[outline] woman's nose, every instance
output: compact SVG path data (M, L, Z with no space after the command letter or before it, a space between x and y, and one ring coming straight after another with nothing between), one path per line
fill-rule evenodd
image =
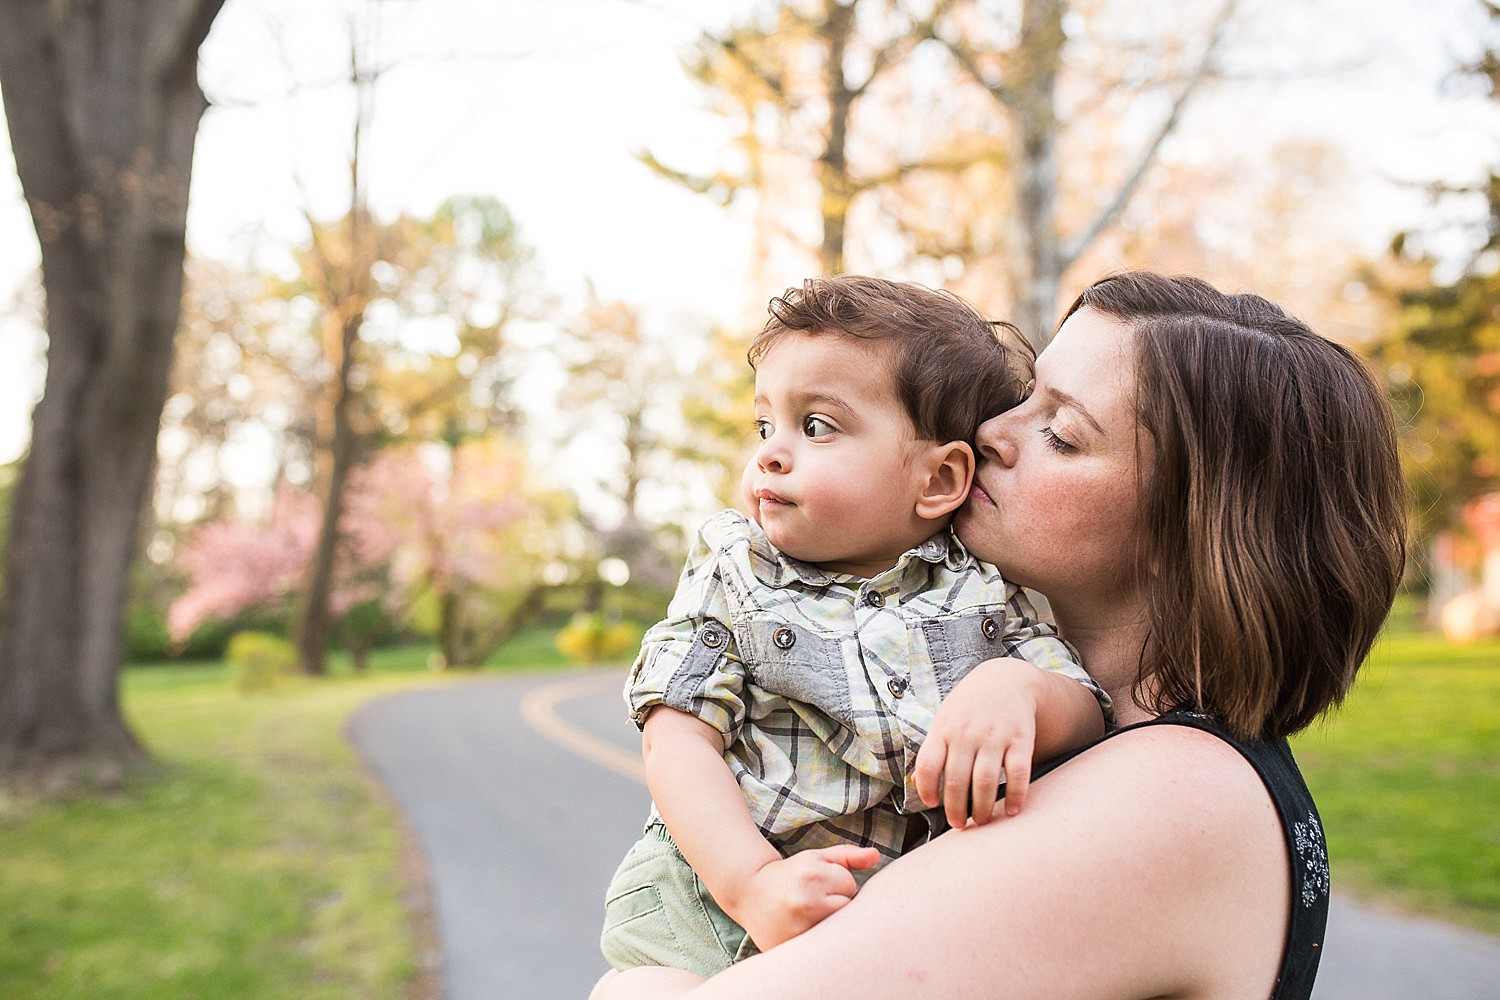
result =
M1008 420L1009 412L996 415L983 422L976 433L976 441L981 458L987 459L1009 467L1014 465L1017 452L1013 421Z

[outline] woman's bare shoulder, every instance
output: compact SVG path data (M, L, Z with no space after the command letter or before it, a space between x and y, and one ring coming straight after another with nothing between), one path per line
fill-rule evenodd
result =
M1272 801L1254 768L1235 748L1209 733L1180 726L1150 726L1125 732L1096 745L1034 784L1023 814L945 836L892 866L889 886L877 875L852 905L886 899L893 910L912 908L912 921L943 929L926 944L939 951L982 949L987 935L995 935L1021 949L1012 971L1021 996L1158 996L1264 997L1270 993L1283 947L1290 877L1285 845ZM967 912L970 922L943 927L944 913ZM954 988L968 981L958 972Z
M1037 782L1032 791L1050 812L1056 808L1060 822L1077 809L1091 814L1103 810L1113 813L1119 821L1131 821L1153 829L1160 820L1196 822L1204 835L1219 831L1240 847L1244 847L1243 821L1250 819L1275 820L1275 805L1254 766L1232 745L1211 733L1190 726L1158 725L1129 729L1098 743ZM1280 846L1279 824L1263 822L1258 828L1271 846Z

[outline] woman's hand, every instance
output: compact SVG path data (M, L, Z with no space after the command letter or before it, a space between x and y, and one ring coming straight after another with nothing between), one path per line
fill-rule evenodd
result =
M857 891L857 884L851 872L872 867L880 861L877 849L841 845L833 847L803 851L771 862L761 867L748 879L737 898L725 906L726 911L743 927L760 950L765 951L805 931L847 904Z

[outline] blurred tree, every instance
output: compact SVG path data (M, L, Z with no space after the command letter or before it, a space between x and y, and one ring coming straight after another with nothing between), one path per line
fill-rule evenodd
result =
M1378 269L1371 283L1395 299L1396 314L1388 330L1371 348L1372 356L1384 369L1399 423L1409 489L1413 499L1416 552L1425 551L1434 534L1443 528L1463 531L1463 508L1482 495L1500 491L1500 170L1492 164L1482 182L1471 186L1434 184L1434 194L1440 199L1479 204L1483 211L1471 214L1474 250L1453 279L1433 280L1443 265L1430 250L1424 250L1422 234L1403 234L1393 242L1396 276L1390 277L1391 268ZM1500 101L1500 5L1493 0L1481 0L1489 21L1486 50L1461 72L1465 83L1480 87L1491 101Z
M493 199L458 197L443 202L429 219L311 222L312 239L294 252L290 278L209 261L191 260L180 361L165 412L157 498L164 520L157 540L169 548L180 524L237 514L255 519L256 509L239 510L241 498L262 496L269 483L285 479L311 488L326 512L318 544L308 551L308 573L329 586L314 615L308 580L299 590L303 639L311 644L311 623L318 622L316 655L302 657L304 669L318 672L333 629L348 616L332 612L328 602L339 571L341 518L325 519L335 494L341 511L349 475L384 447L405 442L435 441L453 445L496 429L513 433L521 420L512 391L520 363L506 337L514 324L542 314L547 304L533 256L506 207ZM349 268L357 266L366 274L357 297L349 292ZM357 298L362 303L354 320L348 314Z
M715 95L719 112L736 123L738 162L713 175L699 176L671 168L647 152L642 158L657 171L699 191L728 201L746 193L758 193L768 206L785 209L785 198L815 198L816 266L820 274L845 271L848 216L855 200L913 171L953 168L949 160L900 159L892 128L880 169L873 169L869 150L878 135L872 130L855 132L860 107L875 103L884 84L900 85L896 77L903 61L931 34L933 20L952 3L940 0L921 18L893 0L809 0L765 5L721 35L704 34L688 64L689 73ZM793 242L807 244L792 224ZM768 221L778 216L774 209L761 217ZM789 226L785 217L774 228Z
M1086 197L1093 208L1066 233L1062 226L1063 173L1059 153L1064 125L1062 81L1070 40L1086 31L1088 21L1076 0L1021 0L1018 8L961 0L938 34L965 74L982 87L1001 114L1006 151L1000 162L1009 164L1011 197L1002 203L1001 213L1014 220L1006 237L997 241L1009 266L1009 283L1014 299L1011 318L1041 348L1049 338L1063 275L1093 241L1117 220L1156 161L1164 140L1178 127L1185 106L1213 71L1214 60L1238 0L1222 0L1205 28L1197 53L1171 51L1183 45L1180 26L1164 31L1154 53L1134 52L1129 66L1095 66L1092 71L1106 81L1098 101L1118 105L1125 94L1151 101L1161 95L1163 107L1142 139L1123 141L1113 157L1123 167ZM1130 52L1132 47L1106 44L1093 46L1095 52ZM1191 24L1181 10L1173 10L1172 19ZM1117 107L1112 114L1125 114L1131 109Z
M291 319L296 306L288 306L288 282L271 278L251 261L234 264L189 255L176 355L163 414L154 505L158 518L158 541L169 558L178 529L191 524L256 513L240 509L243 501L260 502L274 483L301 472L309 463L309 434L293 433L316 390L311 374L320 368L320 345Z
M561 529L575 514L569 499L535 484L525 457L505 435L493 434L448 448L400 449L380 455L369 470L370 492L366 514L394 527L402 537L392 575L407 594L416 626L436 636L443 666L476 668L540 610L545 589L543 571L561 557Z
M361 458L361 388L366 384L358 373L361 330L374 293L374 268L385 252L384 232L375 225L368 205L362 144L372 120L374 87L380 73L359 45L351 41L349 80L354 89L356 109L349 153L350 208L341 220L322 225L306 210L312 240L299 261L302 290L319 305L317 323L322 352L322 390L313 395L314 493L322 509L315 543L306 566L294 627L294 642L303 671L322 675L331 629L331 603L344 494L350 474Z
M189 179L197 128L206 103L197 79L197 52L224 0L60 5L49 0L14 0L0 7L0 85L18 173L40 242L49 345L45 392L34 413L32 445L14 495L6 569L6 598L0 646L0 782L52 790L115 784L144 753L120 714L118 687L126 590L142 507L148 492L181 295Z
M1214 0L1206 15L1176 8L1152 24L1159 36L1150 42L1139 32L1118 44L1088 36L1091 23L1127 33L1141 17L1106 19L1082 0L1017 0L1001 4L961 0L774 0L720 36L705 35L687 66L737 133L734 159L711 176L676 170L645 154L648 164L694 189L726 201L754 192L764 230L817 249L815 265L820 271L910 269L923 257L939 281L954 281L972 264L987 261L1000 274L1012 298L1008 315L1041 344L1047 337L1063 272L1117 219L1140 187L1190 99L1213 74L1214 59L1238 0ZM1058 148L1070 130L1110 138L1112 170L1083 191L1066 191ZM1063 91L1064 71L1076 79L1094 78L1098 94ZM1123 131L1109 125L1126 119L1150 124ZM1103 113L1064 115L1063 106ZM1075 49L1096 62L1079 67Z
M721 456L709 439L713 430L683 423L683 405L702 380L681 344L647 330L638 311L627 303L595 301L564 329L565 339L557 346L567 365L567 380L560 393L560 403L574 440L587 440L593 465L600 470L593 484L606 500L603 510L584 519L596 542L592 560L617 559L625 563L635 584L668 593L676 580L684 540L680 530L687 516L699 513L711 496L713 472ZM587 572L584 611L597 611L604 590L597 572ZM695 479L703 484L696 488L686 485Z
M300 280L288 291L313 302L322 332L325 381L313 397L315 491L323 505L321 528L301 594L296 641L304 670L320 673L329 631L327 600L338 549L338 518L349 473L383 440L441 437L452 444L492 427L513 429L518 419L500 354L507 326L534 313L538 281L530 255L509 212L494 198L450 199L426 222L403 217L386 226L356 213L330 226L314 226L310 249L299 257Z
M187 587L168 607L166 624L170 640L182 645L207 621L233 621L251 611L283 613L294 598L315 541L320 512L316 498L284 483L277 489L270 512L263 518L226 518L200 524L191 531L175 562L187 580ZM382 634L387 616L400 614L404 606L401 592L391 581L391 565L399 537L392 525L368 514L368 495L356 488L340 534L341 551L330 599L331 618L344 626L344 640L360 670L372 637ZM362 477L357 470L354 477L358 486Z
M478 665L537 610L543 590L541 568L556 556L555 530L567 509L559 497L529 487L522 459L502 435L494 434L450 448L440 444L386 448L352 472L345 497L330 605L330 623L338 628L358 670L373 641L407 619L436 637L445 665ZM229 518L200 525L189 534L176 559L189 584L168 611L168 626L173 639L181 643L208 620L231 620L251 610L283 607L294 601L317 536L321 507L315 495L282 483L269 515L257 518Z
M277 488L271 509L263 519L229 518L202 523L193 529L179 550L176 561L188 582L185 591L168 607L167 626L172 640L184 642L200 625L211 619L230 619L247 610L287 602L301 578L314 537L318 513L315 499L283 483Z

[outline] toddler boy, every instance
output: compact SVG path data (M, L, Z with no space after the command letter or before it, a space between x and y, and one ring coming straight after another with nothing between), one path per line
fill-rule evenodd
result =
M793 937L846 903L866 875L933 833L942 816L919 801L911 770L941 698L982 660L1019 657L1003 666L1059 695L995 708L1027 716L1017 729L1050 757L1101 733L1108 701L1050 625L1039 621L1024 593L968 554L949 528L950 516L968 495L975 462L971 441L980 422L1020 401L1031 353L1017 335L1006 345L992 325L951 294L863 276L814 278L770 302L771 317L748 351L756 376L756 425L761 443L745 469L741 488L752 517L730 510L715 515L700 529L665 619L648 631L624 692L633 719L640 725L653 807L644 835L623 860L608 891L601 947L612 966L665 965L709 976L739 958ZM1033 745L1016 746L1029 768Z

